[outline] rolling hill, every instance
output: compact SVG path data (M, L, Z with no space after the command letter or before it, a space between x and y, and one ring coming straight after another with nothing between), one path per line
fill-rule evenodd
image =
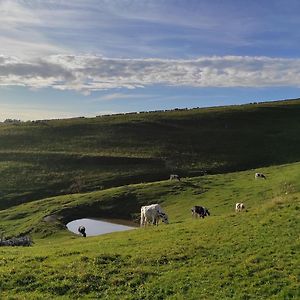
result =
M30 234L34 242L32 247L0 247L0 299L244 299L300 299L299 271L300 254L300 162L300 100L295 100L239 106L106 116L88 119L84 118L7 124L0 124L0 233L7 237ZM144 228L94 237L83 238L68 231L64 225L73 219L87 217L132 220L138 221L140 206L149 203L160 203L170 217L170 224ZM209 208L211 216L204 219L192 219L190 208L194 205L203 205ZM234 213L235 202L244 202L248 211ZM168 175L175 172L183 176L181 181L168 181ZM258 171L267 175L267 180L255 180L253 174ZM203 175L204 169L209 175Z
M259 169L269 176L267 180L254 180L253 171L247 171L190 178L186 178L181 182L164 181L113 188L102 191L56 197L23 204L0 212L1 228L8 236L30 231L34 238L35 243L32 247L16 248L0 247L0 289L4 298L19 299L26 297L33 299L67 299L82 298L105 299L271 299L296 299L300 297L299 280L299 254L300 164L295 164ZM162 204L169 215L171 224L138 229L126 232L109 234L84 239L67 231L63 224L72 219L79 217L107 217L130 218L133 213L138 213L141 204L153 202L154 200ZM211 210L211 216L204 219L192 219L190 209L193 204L203 204ZM244 201L248 212L234 213L234 206L237 201ZM53 221L46 221L45 217L51 215L56 217Z
M300 100L295 100L237 106L160 112L104 116L93 118L82 118L63 120L41 121L0 125L0 209L26 202L57 195L98 190L126 184L148 182L166 179L172 173L178 173L183 176L196 176L206 171L211 174L242 170L272 165L296 162L300 160Z

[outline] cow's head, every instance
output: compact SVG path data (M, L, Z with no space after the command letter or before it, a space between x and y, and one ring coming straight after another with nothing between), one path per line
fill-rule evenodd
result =
M164 224L169 224L168 217L169 216L165 213L161 212L159 214L160 219L161 217L162 222L166 223Z
M205 215L210 216L210 213L208 209L206 207L205 209Z

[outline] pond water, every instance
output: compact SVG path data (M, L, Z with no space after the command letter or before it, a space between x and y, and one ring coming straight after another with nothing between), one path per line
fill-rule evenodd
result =
M84 226L86 230L86 232L85 230L87 236L95 236L103 234L108 233L119 231L123 231L135 229L134 225L129 222L131 226L124 225L122 224L112 223L113 221L100 220L87 218L73 220L66 225L68 229L69 230L74 233L79 234L78 230L79 226Z

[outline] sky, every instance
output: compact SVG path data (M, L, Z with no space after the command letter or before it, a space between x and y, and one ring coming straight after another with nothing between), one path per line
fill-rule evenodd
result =
M230 105L300 97L300 1L296 0L106 0L0 0L0 122L8 118L26 120L65 118L80 116L92 117L98 115L125 112Z

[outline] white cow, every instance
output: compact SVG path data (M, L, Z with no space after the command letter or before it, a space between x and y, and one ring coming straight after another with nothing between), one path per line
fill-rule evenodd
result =
M235 207L235 211L238 212L240 212L244 210L245 208L245 207L244 203L236 203Z
M259 179L258 178L262 179L266 179L266 176L262 173L255 173L255 179Z
M166 213L164 212L159 204L150 204L152 205L142 206L141 209L141 217L140 224L141 226L145 226L150 222L154 225L158 225L158 222L160 218L164 223L168 224L168 217Z
M170 180L176 180L181 181L181 179L179 175L175 174L171 174L170 176Z

